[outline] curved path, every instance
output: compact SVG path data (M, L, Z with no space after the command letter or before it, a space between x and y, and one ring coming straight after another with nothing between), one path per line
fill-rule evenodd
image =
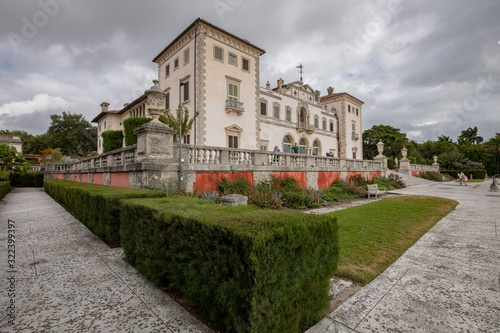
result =
M405 194L431 195L457 200L459 204L456 209L438 223L408 250L391 266L378 277L358 292L307 332L311 333L336 332L500 332L500 193L489 192L490 181L482 183L471 183L467 186L461 186L455 182L418 185L391 192Z

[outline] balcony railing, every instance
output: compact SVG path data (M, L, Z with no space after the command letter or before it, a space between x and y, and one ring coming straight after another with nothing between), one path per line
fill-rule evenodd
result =
M298 132L304 131L310 134L314 132L315 128L314 126L305 122L298 122L297 124L297 128L296 128Z
M226 113L235 112L239 115L240 115L244 112L243 103L236 100L233 100L229 99L227 100L226 101L226 105L225 110L226 108Z

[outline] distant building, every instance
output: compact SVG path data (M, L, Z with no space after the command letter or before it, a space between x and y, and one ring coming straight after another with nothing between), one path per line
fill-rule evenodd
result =
M0 144L6 144L11 147L14 147L17 151L18 153L22 153L23 144L22 140L20 136L10 135L4 134L0 134Z
M298 144L300 154L324 155L328 152L337 157L362 159L362 101L346 93L337 93L330 87L327 95L321 97L319 91L300 81L286 83L281 79L277 80L277 86L272 89L269 83L264 87L260 87L260 57L264 54L264 50L202 19L197 19L152 60L158 65L158 80L167 97L165 108L177 112L180 97L182 106L187 108L192 116L196 110L200 114L183 142L187 144L272 151L276 145L282 152L289 152L294 143ZM108 111L108 103L101 104L101 113L92 121L98 123L98 153L102 152L102 131L122 129L123 120L132 117L148 117L146 96L142 95L120 110Z

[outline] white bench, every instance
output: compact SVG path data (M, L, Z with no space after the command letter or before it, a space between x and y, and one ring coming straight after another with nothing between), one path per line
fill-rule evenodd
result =
M368 197L370 200L370 196L375 196L376 200L377 199L379 194L384 194L382 195L386 196L386 188L384 187L378 187L378 184L370 184L372 185L367 185L368 189Z

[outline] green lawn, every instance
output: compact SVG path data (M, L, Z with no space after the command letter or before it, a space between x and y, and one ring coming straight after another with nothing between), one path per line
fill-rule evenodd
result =
M351 208L330 213L338 218L340 256L336 275L356 281L364 284L368 283L381 273L395 261L414 243L440 220L458 205L457 201L441 198L425 196L402 195Z
M468 183L473 182L473 183L477 183L484 182L484 179L468 179ZM459 182L459 180L454 181L457 182Z

